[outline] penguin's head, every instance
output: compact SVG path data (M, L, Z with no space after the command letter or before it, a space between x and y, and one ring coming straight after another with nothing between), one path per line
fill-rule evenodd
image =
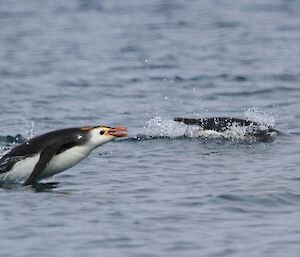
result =
M127 128L123 127L118 127L112 128L114 127L100 126L95 126L97 127L81 128L82 131L87 130L89 134L89 141L92 145L96 147L108 142L118 137L126 137L127 135Z

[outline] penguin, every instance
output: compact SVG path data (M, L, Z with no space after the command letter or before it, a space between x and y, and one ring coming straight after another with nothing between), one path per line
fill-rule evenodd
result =
M94 127L68 128L46 133L33 138L14 148L0 159L0 183L21 183L24 185L34 185L40 180L54 175L63 171L73 166L89 155L90 152L96 148L118 137L127 137L127 128L121 127L96 126Z
M199 135L221 135L229 131L234 127L238 127L245 128L245 137L253 138L258 141L272 141L274 136L282 133L274 128L270 126L266 126L253 121L244 119L229 117L216 117L195 119L193 118L187 118L177 117L173 120L188 125L199 126Z

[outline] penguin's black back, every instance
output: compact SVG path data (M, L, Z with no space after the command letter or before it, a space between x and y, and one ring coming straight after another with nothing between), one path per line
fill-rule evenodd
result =
M174 121L181 122L187 125L195 125L199 127L204 130L213 130L219 132L224 132L228 130L233 126L243 127L247 127L247 136L253 137L260 141L273 141L272 132L274 132L278 135L282 135L282 132L279 131L270 126L265 127L258 123L250 120L240 119L241 118L224 117L202 118L198 119L188 118L180 118L176 117L178 118L174 118Z
M219 132L223 132L225 131L234 124L238 126L258 126L259 124L255 122L248 120L236 118L228 117L215 117L213 118L203 118L199 119L185 118L174 118L174 121L182 122L187 125L195 125L199 126L205 130L214 130Z

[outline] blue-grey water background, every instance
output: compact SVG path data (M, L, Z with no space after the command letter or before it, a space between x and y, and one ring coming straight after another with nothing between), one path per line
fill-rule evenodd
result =
M104 124L128 126L130 132L129 139L112 142L97 149L78 165L50 179L60 183L57 188L40 192L28 188L0 189L0 256L12 257L25 256L148 256L300 256L300 175L299 170L300 100L300 2L291 0L247 0L243 1L217 0L182 1L178 0L116 0L112 1L82 0L23 1L1 0L0 5L0 139L1 155L15 144L17 133L27 138L52 130L67 127ZM180 137L182 129L171 121L174 116L209 117L213 115L242 117L247 116L272 124L292 137L279 137L271 143L261 143L226 140L208 140ZM137 134L157 136L156 140L134 140Z

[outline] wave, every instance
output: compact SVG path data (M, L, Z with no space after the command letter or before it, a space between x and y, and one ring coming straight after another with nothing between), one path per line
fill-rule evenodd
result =
M178 122L181 119L168 119L160 117L154 117L147 122L143 128L145 133L136 136L135 140L163 139L161 138L174 139L198 138L213 139L223 139L237 141L272 141L280 132L275 129L275 120L274 116L265 113L257 109L253 108L245 110L244 115L244 119L252 124L243 126L234 122L229 125L231 126L226 127L224 131L217 131L208 129L202 130L199 128L198 124ZM253 124L257 124L257 127L253 129ZM216 118L216 122L218 122Z
M269 128L275 128L275 119L272 115L264 113L256 109L247 109L244 113L244 119L258 123L260 131L267 131L262 135L265 137L258 137L257 134L249 132L249 127L245 126L231 125L226 131L220 132L212 130L202 131L199 130L199 126L195 125L189 125L175 121L171 118L155 117L146 122L139 133L136 134L123 139L116 140L117 142L124 141L135 141L158 140L202 139L209 140L216 139L243 142L272 141L279 134L283 134L276 130L268 131ZM0 136L0 145L8 146L25 142L26 138L20 134L14 136L10 135L4 136Z
M21 134L18 134L14 136L10 135L2 136L0 134L0 143L5 144L19 144L24 143L27 139L22 136Z

